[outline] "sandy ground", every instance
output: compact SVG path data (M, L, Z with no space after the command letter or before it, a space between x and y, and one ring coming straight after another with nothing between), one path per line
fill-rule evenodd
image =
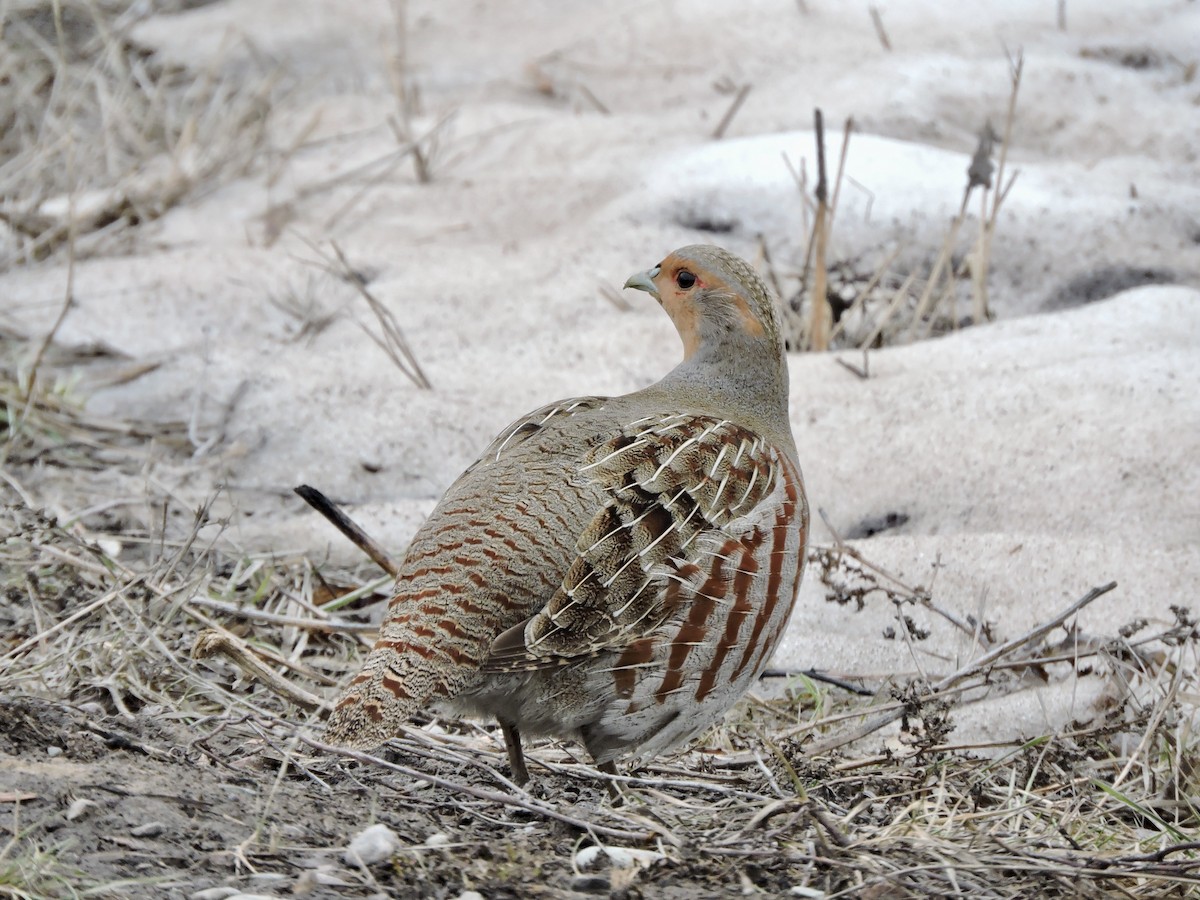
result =
M794 292L806 242L801 198L784 157L813 173L812 107L822 106L834 144L847 115L856 121L831 253L870 269L886 251L928 267L958 207L979 127L1004 122L1012 52L1026 58L1007 166L1020 172L1000 217L989 276L995 322L931 340L871 351L865 380L834 361L863 365L859 351L791 356L792 419L812 505L863 554L958 615L992 622L1000 639L1021 633L1094 586L1116 579L1120 586L1080 617L1082 633L1108 636L1129 620L1171 621L1170 604L1190 604L1200 572L1200 165L1194 143L1200 128L1200 3L1070 2L1066 31L1056 29L1052 2L881 6L892 50L882 48L864 5L819 2L520 3L409 2L403 63L390 4L229 0L145 21L137 40L189 68L281 80L261 162L247 177L212 187L139 230L132 246L75 264L75 303L58 334L63 343L101 342L158 369L129 383L95 391L87 408L98 415L189 420L198 467L170 487L183 513L223 485L216 509L230 520L224 539L245 550L354 559L357 554L290 493L301 482L319 486L397 554L447 485L507 421L552 398L634 390L662 376L681 354L669 321L640 294L619 306L602 293L682 244L713 241L753 259L763 239L786 294ZM929 609L907 611L930 635L913 644L895 636L892 604L835 605L811 577L775 666L881 679L944 675L972 653L972 643ZM1033 735L1087 715L1097 688L1065 671L1026 691L985 699L955 719L962 739ZM363 331L375 323L353 288L322 269L332 239L400 324L434 389L415 388ZM0 275L4 320L35 334L54 321L68 277L65 260L59 257ZM412 134L438 129L429 183L419 183L389 121L400 117L396 73L420 91ZM741 84L752 88L720 141L711 135ZM66 519L98 500L66 494L46 499ZM814 540L834 540L822 521Z
M1007 4L981 16L909 5L884 16L894 52L883 51L863 10L760 2L734 14L719 4L526 5L524 16L469 4L411 5L407 77L421 89L419 132L453 114L428 184L417 184L407 163L386 176L314 192L313 185L396 150L389 71L395 52L395 20L387 3L357 4L349 14L320 4L222 3L148 21L136 36L189 66L251 67L249 48L272 59L288 77L291 91L270 127L275 147L301 146L267 185L260 174L215 190L149 226L133 255L84 261L75 271L77 303L59 333L65 342L103 341L140 360L163 360L157 372L91 399L93 411L196 419L201 441L234 396L223 472L236 540L249 550L355 552L289 494L295 484L311 482L344 504L380 542L398 552L445 487L507 421L552 398L634 390L660 377L679 357L677 338L660 309L636 295L620 310L599 293L684 243L714 240L752 257L761 233L784 274L802 263L801 202L782 155L811 157L810 110L820 104L830 123L852 114L863 135L853 138L833 255L854 259L903 236L907 252L934 256L959 202L976 129L989 117L999 128L1010 93L1005 47L1027 56L1010 160L1020 171L997 231L992 302L1001 322L957 336L872 353L866 382L824 357L792 356L792 416L811 501L842 532L894 512L908 520L861 547L916 583L929 585L939 558L938 599L1017 629L1091 586L1116 579L1122 587L1089 615L1088 627L1163 615L1200 573L1197 455L1200 450L1200 296L1181 286L1106 296L1102 278L1087 309L1041 310L1080 302L1067 288L1086 274L1148 271L1187 285L1200 279L1200 182L1193 148L1199 88L1183 73L1200 27L1194 4L1162 3L1127 13L1120 4L1072 4L1069 31L1058 32L1041 4ZM852 613L826 609L812 580L778 665L849 672L912 671L907 650ZM315 245L334 239L396 317L435 389L416 390L357 326L370 316L352 288L322 271ZM59 304L65 271L55 263L6 275L10 307L21 324L43 324ZM754 86L722 142L708 136L732 99L713 88L721 80ZM284 233L269 243L263 219L286 207ZM299 337L303 317L333 316L325 330ZM1120 52L1153 51L1145 69L1120 64ZM682 224L704 219L732 225L717 235ZM196 502L210 486L201 480L184 493Z

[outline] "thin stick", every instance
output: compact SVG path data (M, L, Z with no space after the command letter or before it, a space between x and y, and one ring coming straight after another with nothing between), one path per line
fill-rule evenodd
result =
M326 700L295 685L279 675L259 658L247 643L224 630L209 629L200 633L195 639L191 653L192 659L203 659L219 654L225 656L254 680L263 683L271 690L307 711L319 710L326 706Z
M987 275L990 263L990 253L991 235L987 221L988 201L988 187L982 186L980 194L979 252L973 269L974 305L972 319L972 324L978 325L988 321L988 298ZM957 323L957 316L953 316L954 322Z
M611 110L584 84L580 82L577 86L580 93L603 115L611 115Z
M424 373L394 316L365 286L362 280L351 266L337 242L330 242L340 270L315 243L307 242L310 248L325 259L325 270L350 283L366 302L382 328L383 337L379 336L360 322L360 326L377 346L383 349L405 376L422 389L432 389L432 385Z
M869 12L877 35L883 48L885 51L892 52L892 46L883 23L880 11L875 5L869 6Z
M200 596L195 596L186 601L185 606L198 606L219 611L231 616L325 633L363 633L376 631L379 626L368 623L348 622L334 619L324 620L296 617L262 611Z
M866 367L866 365L862 368L847 362L838 356L834 361L852 373L861 380L869 380L869 372ZM864 348L864 364L866 359L866 351Z
M784 296L781 285L776 274L771 255L765 237L760 232L757 236L758 246L766 273L777 298L782 302Z
M739 88L730 106L725 113L712 134L713 139L721 139L724 135L727 129L740 109L753 86L750 84L745 84Z
M377 542L320 491L308 485L301 485L293 489L295 493L331 523L348 539L389 575L396 578L399 573L399 566Z
M834 686L851 693L861 696L875 696L875 692L846 680L835 676L825 674L815 669L811 669L794 672L785 670L767 669L760 675L760 679L773 678L787 678L799 676Z
M945 265L950 261L958 233L964 221L966 212L967 197L964 193L962 206L959 213L954 219L944 240L943 245L915 309L908 334L910 339L915 338L925 315L929 313L932 326L932 313L937 304L932 302L935 289L939 285Z
M844 331L847 320L854 311L863 308L871 293L890 272L891 267L904 248L902 246L896 248L874 272L864 287L859 292L851 306L842 316L839 321L834 327L831 336L831 340L837 337Z
M911 288L916 279L917 274L915 268L905 279L896 291L891 301L873 330L859 345L863 349L871 348L898 311L900 307L908 297Z
M844 123L843 134L843 141L840 149L838 167L835 178L832 196L830 203L830 223L835 219L839 205L840 189L843 181L846 162L848 155L848 149L851 136L854 130L854 122L853 117L847 117Z

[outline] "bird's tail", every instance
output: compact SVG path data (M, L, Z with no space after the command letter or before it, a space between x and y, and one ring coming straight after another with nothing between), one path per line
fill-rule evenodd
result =
M414 688L413 682L424 680L406 677L405 667L393 651L377 646L369 655L362 671L339 696L327 723L324 736L328 743L358 750L372 750L399 734L402 727L418 709L422 708L428 698Z

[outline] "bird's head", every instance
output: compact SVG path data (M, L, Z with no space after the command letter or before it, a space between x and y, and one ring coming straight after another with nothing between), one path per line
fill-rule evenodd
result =
M782 351L773 299L764 282L747 262L721 248L710 245L691 245L674 251L657 265L628 279L624 287L647 291L659 301L672 320L683 342L686 361L705 347L714 348L728 344L765 344L773 354Z

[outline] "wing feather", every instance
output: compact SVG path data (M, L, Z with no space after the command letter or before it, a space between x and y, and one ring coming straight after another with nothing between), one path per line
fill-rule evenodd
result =
M553 667L612 648L623 647L657 627L675 611L685 595L679 588L704 554L702 534L729 534L775 490L779 452L752 431L729 421L701 415L673 415L641 419L591 449L581 462L578 475L601 488L606 501L576 540L574 557L559 589L540 611L497 637L482 668L494 672Z

